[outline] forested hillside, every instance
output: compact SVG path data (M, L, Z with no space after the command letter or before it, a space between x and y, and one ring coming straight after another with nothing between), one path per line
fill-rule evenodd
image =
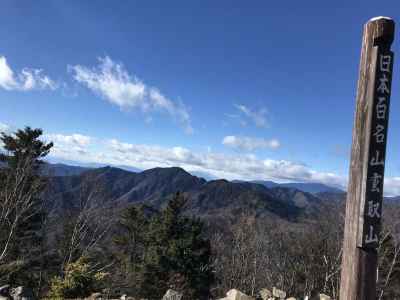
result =
M2 155L0 198L1 207L0 240L0 281L11 285L29 287L37 297L54 299L87 297L94 292L101 292L108 297L118 297L123 294L150 299L160 299L169 288L182 292L184 299L205 299L223 297L228 290L235 288L255 297L262 288L276 286L296 298L322 291L336 299L338 295L343 227L345 193L337 192L307 193L291 187L277 186L268 188L264 184L221 180L208 181L192 175L180 168L156 168L136 173L112 167L90 169L62 167L63 172L54 172L53 168L59 168L43 162L53 145L40 142L41 131L27 128L12 136L3 134L1 138L6 150ZM396 217L400 210L398 202L392 198L386 205L384 234L380 248L380 277L377 294L392 300L399 296L399 238L400 223Z

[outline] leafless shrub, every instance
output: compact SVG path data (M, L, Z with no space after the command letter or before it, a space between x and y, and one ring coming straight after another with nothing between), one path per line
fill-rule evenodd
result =
M12 243L15 239L19 226L26 222L41 210L42 206L37 204L36 198L41 192L43 188L43 181L39 178L32 177L35 172L36 162L34 157L28 155L18 160L16 168L10 168L6 167L0 170L1 181L2 185L0 189L0 231L1 235L0 242L0 264L5 262L10 251Z
M67 250L65 253L63 261L63 267L78 258L84 256L88 256L99 244L105 237L113 223L112 213L111 210L104 201L104 192L102 187L98 184L91 185L85 182L79 191L79 197L77 206L69 221L70 228L72 228L70 233L66 235L67 239Z

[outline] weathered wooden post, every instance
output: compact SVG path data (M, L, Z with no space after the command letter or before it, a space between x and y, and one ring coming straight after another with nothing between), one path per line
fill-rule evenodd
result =
M394 36L395 23L391 18L379 17L370 20L364 27L357 96L355 119L353 131L350 173L346 206L346 213L341 276L340 300L376 300L377 263L377 249L379 238L381 222L386 143L393 62L393 54L390 49Z

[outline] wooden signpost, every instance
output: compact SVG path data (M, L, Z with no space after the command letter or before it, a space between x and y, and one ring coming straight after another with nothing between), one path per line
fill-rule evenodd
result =
M346 205L346 213L341 276L340 300L376 300L377 263L377 248L379 244L379 239L381 223L384 174L387 132L393 63L393 54L390 49L394 36L395 23L391 18L379 17L370 20L364 27L357 95L356 111L353 132L350 173Z

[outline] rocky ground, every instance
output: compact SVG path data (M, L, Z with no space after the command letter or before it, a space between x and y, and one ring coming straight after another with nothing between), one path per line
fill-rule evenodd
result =
M324 294L315 293L315 295L307 296L303 298L287 297L286 292L276 288L275 287L271 290L265 288L259 291L257 297L252 297L245 294L235 289L232 289L227 292L226 297L218 299L216 300L302 300L300 299L309 300L331 300L331 297ZM36 300L31 289L20 286L15 288L11 288L8 284L0 287L0 300ZM162 299L163 300L181 300L183 296L181 293L175 291L170 289L166 293ZM96 300L109 299L101 293L93 293L92 295L84 300ZM127 295L123 295L118 299L123 300L147 300L145 299L136 299Z

